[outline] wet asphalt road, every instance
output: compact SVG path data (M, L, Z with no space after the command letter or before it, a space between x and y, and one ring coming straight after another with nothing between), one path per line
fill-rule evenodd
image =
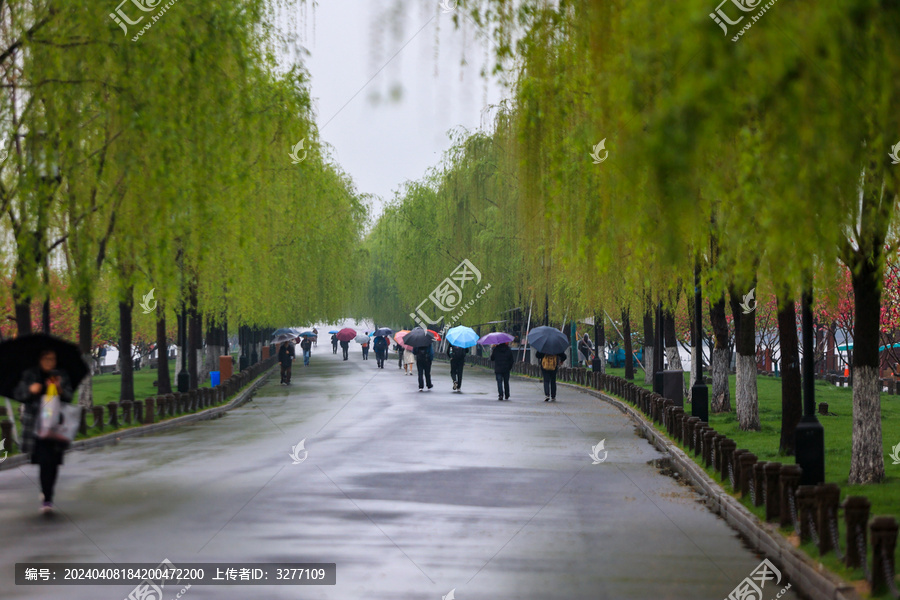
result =
M497 402L493 375L468 366L462 393L452 393L447 364L434 363L435 389L420 394L414 378L400 374L395 356L379 371L373 358L363 363L357 349L345 363L325 345L316 349L309 368L295 362L293 385L281 387L275 374L250 403L218 419L67 456L56 494L59 513L50 519L39 515L37 467L30 465L0 473L0 599L120 600L126 597L133 586L14 586L13 563L26 561L119 563L200 562L336 562L336 586L194 586L181 597L189 599L244 599L439 600L453 589L456 600L723 599L759 564L761 557L746 549L733 531L699 502L699 496L649 463L662 456L635 432L633 424L614 407L579 392L561 389L556 404L544 403L538 383L513 379L511 402ZM591 447L605 438L606 461L592 465ZM294 465L290 449L304 439L308 458ZM782 587L768 583L762 598L771 600ZM180 589L167 585L163 600L174 599Z

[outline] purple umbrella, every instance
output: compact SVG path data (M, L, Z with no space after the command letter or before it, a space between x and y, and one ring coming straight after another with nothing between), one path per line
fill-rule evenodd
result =
M478 344L485 345L494 345L502 343L507 343L511 342L515 339L514 336L504 332L492 332L482 337L478 340Z

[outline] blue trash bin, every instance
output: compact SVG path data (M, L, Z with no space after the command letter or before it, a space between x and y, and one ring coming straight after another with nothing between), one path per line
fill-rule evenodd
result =
M220 383L220 372L218 371L212 371L211 373L210 371L211 382L211 386L214 387L218 386Z

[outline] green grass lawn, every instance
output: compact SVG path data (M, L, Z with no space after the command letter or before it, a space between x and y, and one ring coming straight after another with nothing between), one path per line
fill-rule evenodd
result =
M896 517L900 512L900 465L894 465L888 456L895 444L900 442L900 397L881 394L882 426L886 476L884 483L872 485L849 485L847 481L850 469L852 430L852 389L839 388L824 381L816 381L816 402L827 402L832 416L817 415L825 430L826 481L841 486L841 501L852 495L866 496L871 503L871 516L887 515ZM782 455L778 453L781 425L781 379L761 376L757 380L761 431L740 431L734 410L735 376L730 375L730 384L732 412L710 415L710 425L717 431L735 440L738 448L745 448L756 454L759 460L794 464L794 457ZM857 580L864 578L862 570L849 570L832 554L820 558L814 544L808 543L800 547L834 572L848 579ZM753 507L748 499L741 499L742 503L762 520L765 516L762 507ZM722 482L717 473L707 468L708 474L730 493L730 484ZM648 388L643 382L644 372L638 369L635 374L635 383ZM624 368L608 368L607 373L624 378ZM841 544L845 543L842 514L839 523ZM900 552L895 552L895 564L900 564ZM783 529L785 536L794 532L790 529ZM658 430L665 435L665 429L655 425Z

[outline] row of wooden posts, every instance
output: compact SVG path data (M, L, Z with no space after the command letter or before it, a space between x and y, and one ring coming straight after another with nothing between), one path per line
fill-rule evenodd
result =
M87 410L82 410L79 434L85 435L137 424L144 425L219 405L229 400L239 392L242 388L275 363L275 357L267 358L226 379L214 388L200 388L181 393L162 394L135 401L110 402L106 405L96 405ZM8 418L0 422L0 435L7 440L7 450L12 450L12 424ZM87 414L91 414L91 424L88 424Z
M764 507L766 521L793 528L803 542L813 540L821 556L832 552L849 567L862 569L875 594L888 589L895 598L900 596L894 582L895 569L894 560L899 524L892 516L877 516L870 521L870 501L864 496L849 496L840 504L840 489L837 484L799 485L802 471L799 465L761 461L749 450L737 448L736 442L691 415L673 401L622 378L580 368L560 367L556 373L559 381L581 385L617 396L629 402L666 430L669 437L680 444L688 454L693 454L702 465L715 471L742 497L749 497L754 506ZM518 361L512 371L528 376L541 377L541 366ZM469 356L468 363L491 368L492 362L486 357ZM841 508L844 516L844 540L840 539L838 521ZM873 559L872 565L868 559L869 548Z

